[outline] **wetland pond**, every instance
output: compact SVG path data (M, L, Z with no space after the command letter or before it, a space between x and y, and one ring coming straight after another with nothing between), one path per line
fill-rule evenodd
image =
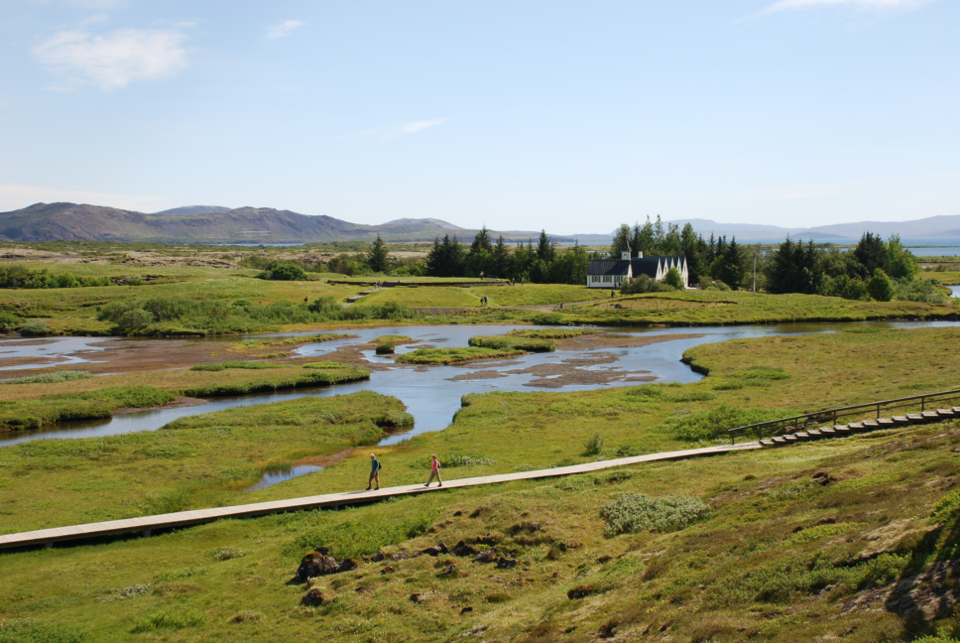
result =
M120 414L106 421L62 423L54 429L20 433L0 439L0 447L38 439L62 439L96 437L155 430L178 418L226 409L294 399L307 396L326 397L368 390L400 399L416 421L411 431L386 437L380 444L395 444L416 435L446 428L459 408L463 395L499 391L578 391L614 386L631 386L650 381L688 383L702 378L679 360L684 352L694 346L733 339L829 332L851 327L851 323L797 323L774 325L726 326L691 328L602 329L619 335L651 341L638 346L593 348L585 350L560 350L550 353L530 353L511 360L451 366L418 367L394 365L392 358L375 356L372 346L362 353L368 362L392 366L372 372L369 380L343 385L220 398L196 405ZM349 330L355 338L303 345L293 355L322 358L342 347L367 344L379 336L391 334L410 336L416 343L397 347L398 355L424 346L443 347L465 347L471 336L503 334L515 328L532 328L528 326L496 325L438 325L365 328ZM73 353L94 341L109 346L102 338L54 338L41 345L23 346L22 352L53 358L68 358L62 363L83 363ZM856 325L886 328L908 328L957 325L957 322L863 322ZM5 351L20 339L3 343Z

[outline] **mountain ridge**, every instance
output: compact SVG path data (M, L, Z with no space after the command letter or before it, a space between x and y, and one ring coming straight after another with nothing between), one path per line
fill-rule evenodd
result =
M294 244L375 239L378 234L386 241L429 241L452 233L469 242L478 230L461 227L436 218L402 218L375 225L353 223L326 215L306 215L287 210L246 206L238 208L195 205L148 213L96 205L68 203L37 203L22 209L0 213L0 240L17 242L65 240L70 241L110 241L231 244L289 243ZM778 242L787 237L820 242L848 242L868 231L887 237L894 233L906 238L960 237L960 215L939 215L906 222L862 221L804 228L759 224L720 223L704 218L681 219L663 222L682 226L690 222L699 234L734 237L743 242ZM613 231L605 234L550 235L552 240L563 243L607 244L613 235ZM539 237L538 231L491 231L493 238L502 235L510 243L522 242Z

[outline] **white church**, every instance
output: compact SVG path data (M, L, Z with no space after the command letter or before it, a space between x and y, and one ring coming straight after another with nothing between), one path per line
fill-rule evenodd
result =
M603 288L618 289L627 280L644 274L657 281L662 281L671 268L675 268L680 272L685 288L689 286L689 278L686 258L683 256L643 257L642 250L637 258L631 258L631 249L628 241L624 239L619 260L614 259L592 260L588 262L587 286L591 288Z

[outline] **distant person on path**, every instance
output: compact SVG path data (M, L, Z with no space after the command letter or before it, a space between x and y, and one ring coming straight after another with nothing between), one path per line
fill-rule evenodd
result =
M484 271L480 271L480 273L479 275L482 282L484 278Z
M376 482L376 490L380 489L379 473L382 467L375 454L371 453L370 457L371 459L371 471L368 483L368 486L366 490L371 490L371 486Z
M614 298L615 296L615 291L613 290L611 290L611 298Z
M429 479L425 486L425 487L429 487L430 483L436 478L438 482L438 486L442 487L442 480L440 477L440 463L436 455L432 455L431 468L431 474Z

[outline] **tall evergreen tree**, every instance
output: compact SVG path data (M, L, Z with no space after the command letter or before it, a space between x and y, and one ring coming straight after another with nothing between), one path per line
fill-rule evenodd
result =
M882 269L885 273L889 268L887 264L887 250L881 236L867 232L862 237L856 248L854 249L853 254L856 259L863 267L860 277L866 280L872 277L877 269Z
M500 235L492 251L492 266L493 276L499 278L503 278L509 275L510 258L511 252L504 242L503 236Z
M367 252L366 259L370 269L377 273L386 273L389 268L389 254L386 245L379 234Z
M484 225L474 238L471 244L470 253L472 254L476 254L480 252L492 253L492 245L489 230Z
M554 243L549 238L544 229L542 230L538 241L537 254L538 259L546 265L548 265L554 261L556 251Z

